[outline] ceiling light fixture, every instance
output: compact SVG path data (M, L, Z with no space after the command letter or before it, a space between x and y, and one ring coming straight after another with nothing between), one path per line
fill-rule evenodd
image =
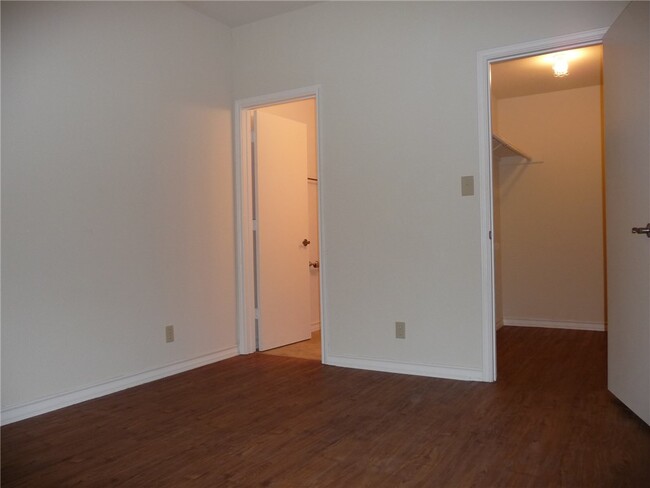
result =
M553 71L555 77L563 77L568 76L569 72L569 68L568 57L565 53L556 53L553 57Z

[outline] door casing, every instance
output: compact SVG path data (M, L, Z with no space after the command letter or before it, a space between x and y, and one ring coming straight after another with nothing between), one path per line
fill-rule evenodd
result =
M318 213L320 264L319 280L320 286L321 357L323 363L327 364L328 341L327 336L327 308L325 288L327 268L325 229L323 223L323 189L321 146L321 87L317 85L237 100L234 105L234 137L235 185L237 289L237 334L239 354L247 354L256 352L255 308L255 280L253 222L253 183L251 173L251 161L252 161L249 119L249 112L267 106L309 99L314 99L316 108L316 149L318 180Z
M478 118L479 142L479 180L481 235L482 291L482 323L483 381L490 382L496 381L497 376L496 353L496 337L494 265L493 228L493 190L492 180L493 168L491 140L490 63L538 55L559 50L565 50L602 43L607 28L603 28L535 41L512 45L478 52L477 57Z

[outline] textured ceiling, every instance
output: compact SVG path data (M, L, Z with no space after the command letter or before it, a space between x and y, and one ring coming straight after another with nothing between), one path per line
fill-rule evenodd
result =
M301 1L185 1L184 4L230 27L235 27L278 15L314 4L319 2Z

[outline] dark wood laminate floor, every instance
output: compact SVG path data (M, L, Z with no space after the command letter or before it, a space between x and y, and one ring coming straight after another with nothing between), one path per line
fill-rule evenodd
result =
M258 354L236 358L17 423L2 427L2 485L9 487L127 486L142 487L373 487L556 486L579 487L650 486L650 429L606 391L606 341L604 333L505 327L498 334L499 382L492 384L444 380L322 366L315 361Z

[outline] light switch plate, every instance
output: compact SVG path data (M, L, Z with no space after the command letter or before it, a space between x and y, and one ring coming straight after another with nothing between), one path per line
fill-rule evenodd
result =
M474 176L461 176L461 196L474 196Z

